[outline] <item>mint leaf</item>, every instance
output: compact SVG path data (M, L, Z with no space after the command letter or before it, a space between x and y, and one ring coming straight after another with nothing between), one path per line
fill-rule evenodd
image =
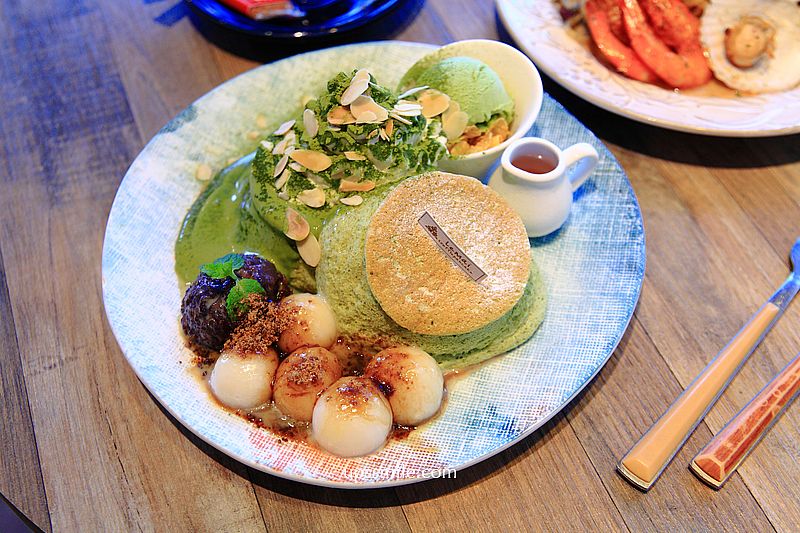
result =
M219 258L212 263L208 263L201 266L200 271L215 279L223 279L229 277L233 279L238 279L234 271L240 268L244 265L244 260L241 255L232 253Z
M229 318L235 322L243 313L247 311L247 305L243 301L248 296L255 293L260 294L265 294L265 290L258 281L248 278L243 278L238 280L228 294L226 301L226 307Z

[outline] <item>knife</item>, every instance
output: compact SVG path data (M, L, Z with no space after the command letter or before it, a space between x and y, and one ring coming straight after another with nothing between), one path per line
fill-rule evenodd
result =
M755 348L783 313L800 288L800 238L794 243L790 254L793 270L783 284L706 367L622 459L617 466L618 472L628 481L641 490L646 491L650 489L666 467L719 397Z
M695 457L690 465L691 470L703 481L715 489L720 489L738 467L758 444L777 421L800 390L800 353L789 364L766 385Z

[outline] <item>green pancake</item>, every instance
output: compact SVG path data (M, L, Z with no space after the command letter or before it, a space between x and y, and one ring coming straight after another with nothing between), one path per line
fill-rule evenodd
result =
M321 233L322 258L316 272L318 292L327 299L335 314L339 331L342 335L364 338L381 343L414 345L429 353L445 371L475 364L510 350L526 341L543 321L546 305L546 294L539 271L532 258L529 281L521 298L505 315L483 327L467 333L442 336L417 334L399 326L383 311L369 288L365 265L365 233L370 220L389 190L372 195L361 205L349 210L330 220Z

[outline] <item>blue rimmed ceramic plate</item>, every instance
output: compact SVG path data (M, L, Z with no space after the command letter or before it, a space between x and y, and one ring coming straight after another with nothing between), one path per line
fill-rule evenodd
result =
M306 13L300 16L282 17L260 21L252 19L215 0L185 0L190 8L204 18L231 30L258 37L289 40L303 38L323 37L337 35L356 29L374 21L396 8L400 8L406 0L308 0L294 2L298 9Z
M371 456L352 459L337 458L301 442L281 442L278 437L220 409L182 362L190 358L180 333L179 316L182 289L174 272L174 243L187 210L204 186L194 178L201 163L220 170L230 159L252 151L257 141L248 138L259 114L268 118L269 131L286 119L286 110L298 108L300 95L318 93L329 77L339 71L366 66L381 83L394 87L405 70L433 47L408 43L386 42L339 47L297 56L252 70L218 87L188 107L155 136L134 161L121 184L110 213L105 237L102 266L104 299L109 322L128 361L147 388L181 423L214 447L254 468L296 481L343 488L369 488L410 483L466 467L487 458L525 438L566 406L593 378L609 358L626 329L638 298L645 267L644 234L639 206L623 170L601 142L548 96L530 134L548 138L562 147L580 141L592 143L601 155L597 170L577 193L570 220L556 234L532 241L535 258L543 274L549 297L547 315L537 333L521 347L495 358L469 374L450 383L448 403L441 415Z

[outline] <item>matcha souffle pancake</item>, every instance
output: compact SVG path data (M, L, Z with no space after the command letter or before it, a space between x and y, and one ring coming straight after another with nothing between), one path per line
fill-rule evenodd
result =
M533 260L525 229L519 217L500 196L473 178L439 172L431 172L404 181L366 199L363 204L332 219L321 232L322 257L316 272L318 289L333 308L341 335L372 346L415 345L434 357L443 369L455 369L480 362L518 346L532 335L544 318L546 295L539 272Z

